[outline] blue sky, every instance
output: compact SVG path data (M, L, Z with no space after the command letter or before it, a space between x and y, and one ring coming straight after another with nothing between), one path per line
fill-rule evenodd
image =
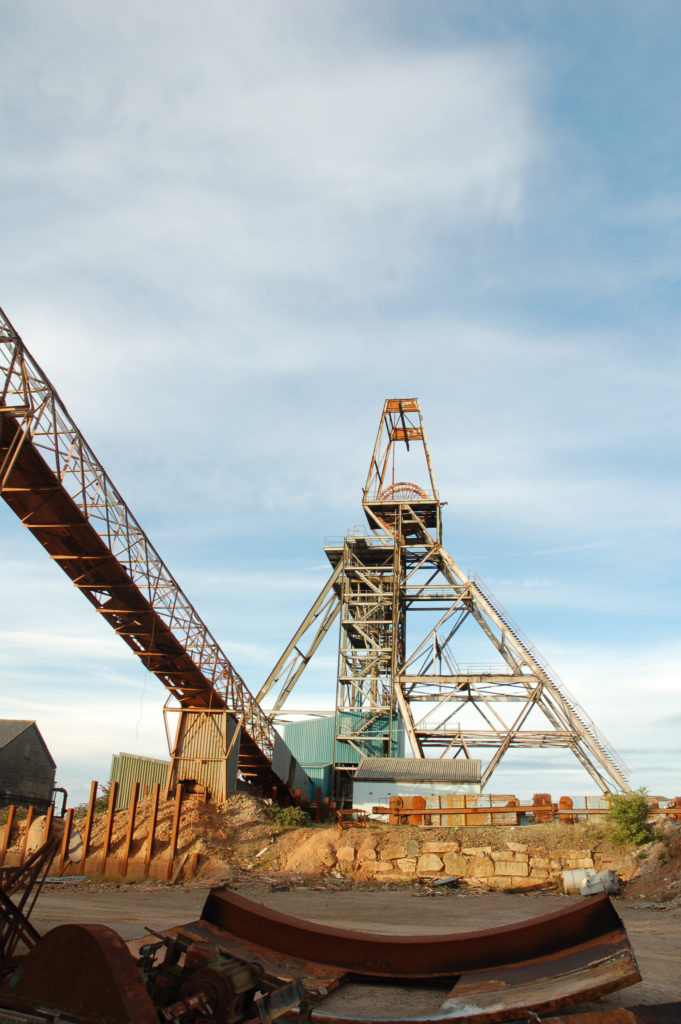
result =
M681 665L679 563L679 309L681 13L675 3L251 3L1 2L3 82L0 93L0 302L162 556L252 689L256 691L326 578L322 542L361 521L360 495L384 398L417 395L421 400L445 513L445 544L460 565L481 575L633 768L632 782L671 796L680 791ZM81 799L91 777L107 778L111 753L121 750L163 756L162 692L3 505L0 509L0 681L3 717L35 717L59 765L58 781ZM590 792L591 782L572 761L529 766L523 759L496 774L498 791ZM332 705L334 649L321 653L299 700Z

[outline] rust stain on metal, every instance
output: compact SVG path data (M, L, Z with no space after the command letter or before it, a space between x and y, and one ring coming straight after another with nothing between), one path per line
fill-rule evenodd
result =
M456 1024L489 1024L529 1017L539 1022L545 1014L595 998L639 980L639 973L623 925L607 896L588 898L561 911L517 924L467 934L395 936L364 933L311 923L270 909L225 889L211 891L198 921L172 929L140 949L139 963L117 934L99 925L62 925L47 933L0 984L0 1005L23 1012L46 1011L91 1024L157 1024L159 1010L165 1019L208 1020L218 1024L251 1020L258 1006L261 1020L281 1017L316 1024ZM654 1007L608 1008L550 1018L568 1024L678 1024L680 1003ZM391 1017L384 994L393 989L397 1013Z
M60 925L48 932L25 958L11 977L0 986L0 1005L23 1011L54 1011L62 1015L72 1015L76 1020L114 1024L158 1024L157 1014L138 972L136 964L123 940L105 925Z
M551 1024L678 1024L681 1020L681 1002L655 1005L644 1005L627 1008L611 1008L603 1010L590 1011L551 1018Z
M441 1005L436 1013L396 1018L394 1020L492 1022L513 1019L529 1010L547 1011L595 997L641 980L622 922L607 896L588 898L565 910L517 924L467 934L390 936L357 932L307 922L265 907L227 890L212 890L206 902L200 920L181 929L200 939L217 942L233 956L258 961L265 970L284 979L299 978L316 1003L311 1019L329 1024L373 1018L373 1013L363 1014L324 1009L324 994L355 982L394 982L408 986L429 981L443 986Z

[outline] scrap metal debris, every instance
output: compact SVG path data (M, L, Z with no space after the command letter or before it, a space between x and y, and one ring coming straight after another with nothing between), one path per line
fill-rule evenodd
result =
M198 920L151 936L138 950L137 961L119 935L100 925L61 925L43 936L17 963L7 964L0 985L0 1007L19 1015L89 1024L186 1024L270 1024L280 1016L301 1024L354 1024L380 1020L382 1024L485 1024L522 1019L543 1020L542 1014L590 1000L640 980L637 965L621 921L606 894L594 896L554 913L513 925L465 934L407 936L372 934L316 924L272 910L225 889L213 889ZM676 1005L624 1010L606 1009L551 1019L569 1024L664 1024L681 1019ZM385 995L395 990L397 1011L392 1014Z

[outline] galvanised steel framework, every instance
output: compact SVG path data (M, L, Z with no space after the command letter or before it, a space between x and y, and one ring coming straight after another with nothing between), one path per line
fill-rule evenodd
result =
M242 726L239 753L239 769L267 790L283 784L270 767L276 731L148 539L68 413L57 393L0 309L0 491L2 497L97 610L183 708L229 710Z
M482 749L492 750L481 780L485 787L510 748L565 748L570 749L604 792L629 790L624 764L556 674L477 577L467 576L442 546L441 504L435 481L419 401L411 398L386 400L363 494L363 509L372 532L348 535L342 544L325 547L334 572L258 694L258 701L275 690L274 710L279 713L304 668L338 613L340 618L336 711L335 766L350 772L361 754L393 753L397 730L404 728L413 757L468 757ZM497 665L462 665L454 652L473 623L478 636L494 649ZM425 470L422 486L399 478L402 455L418 451ZM415 627L417 615L427 626Z

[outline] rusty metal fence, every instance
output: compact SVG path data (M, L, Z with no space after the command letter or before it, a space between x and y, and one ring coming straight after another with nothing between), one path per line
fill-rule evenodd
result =
M190 878L196 874L200 854L180 848L180 837L188 792L180 784L166 798L161 784L143 785L136 781L132 782L126 809L117 811L119 781L111 781L106 802L103 832L100 824L96 841L92 838L96 817L100 823L102 800L97 798L99 783L93 780L86 810L77 816L74 809L68 809L63 817L57 817L51 807L44 816L33 806L28 807L24 818L20 822L15 804L8 807L5 824L0 827L0 868L22 866L33 852L51 839L59 840L48 871L52 876L81 875L135 879L152 878L170 881L179 877ZM336 805L323 797L318 787L315 803L305 804L313 819L320 823L335 814ZM286 792L283 802L300 806L305 802L298 789L291 800ZM147 799L142 820L139 802ZM172 809L170 828L167 824L169 804ZM124 833L121 837L121 818L125 820ZM165 822L159 819L165 810ZM272 802L278 802L276 791Z

